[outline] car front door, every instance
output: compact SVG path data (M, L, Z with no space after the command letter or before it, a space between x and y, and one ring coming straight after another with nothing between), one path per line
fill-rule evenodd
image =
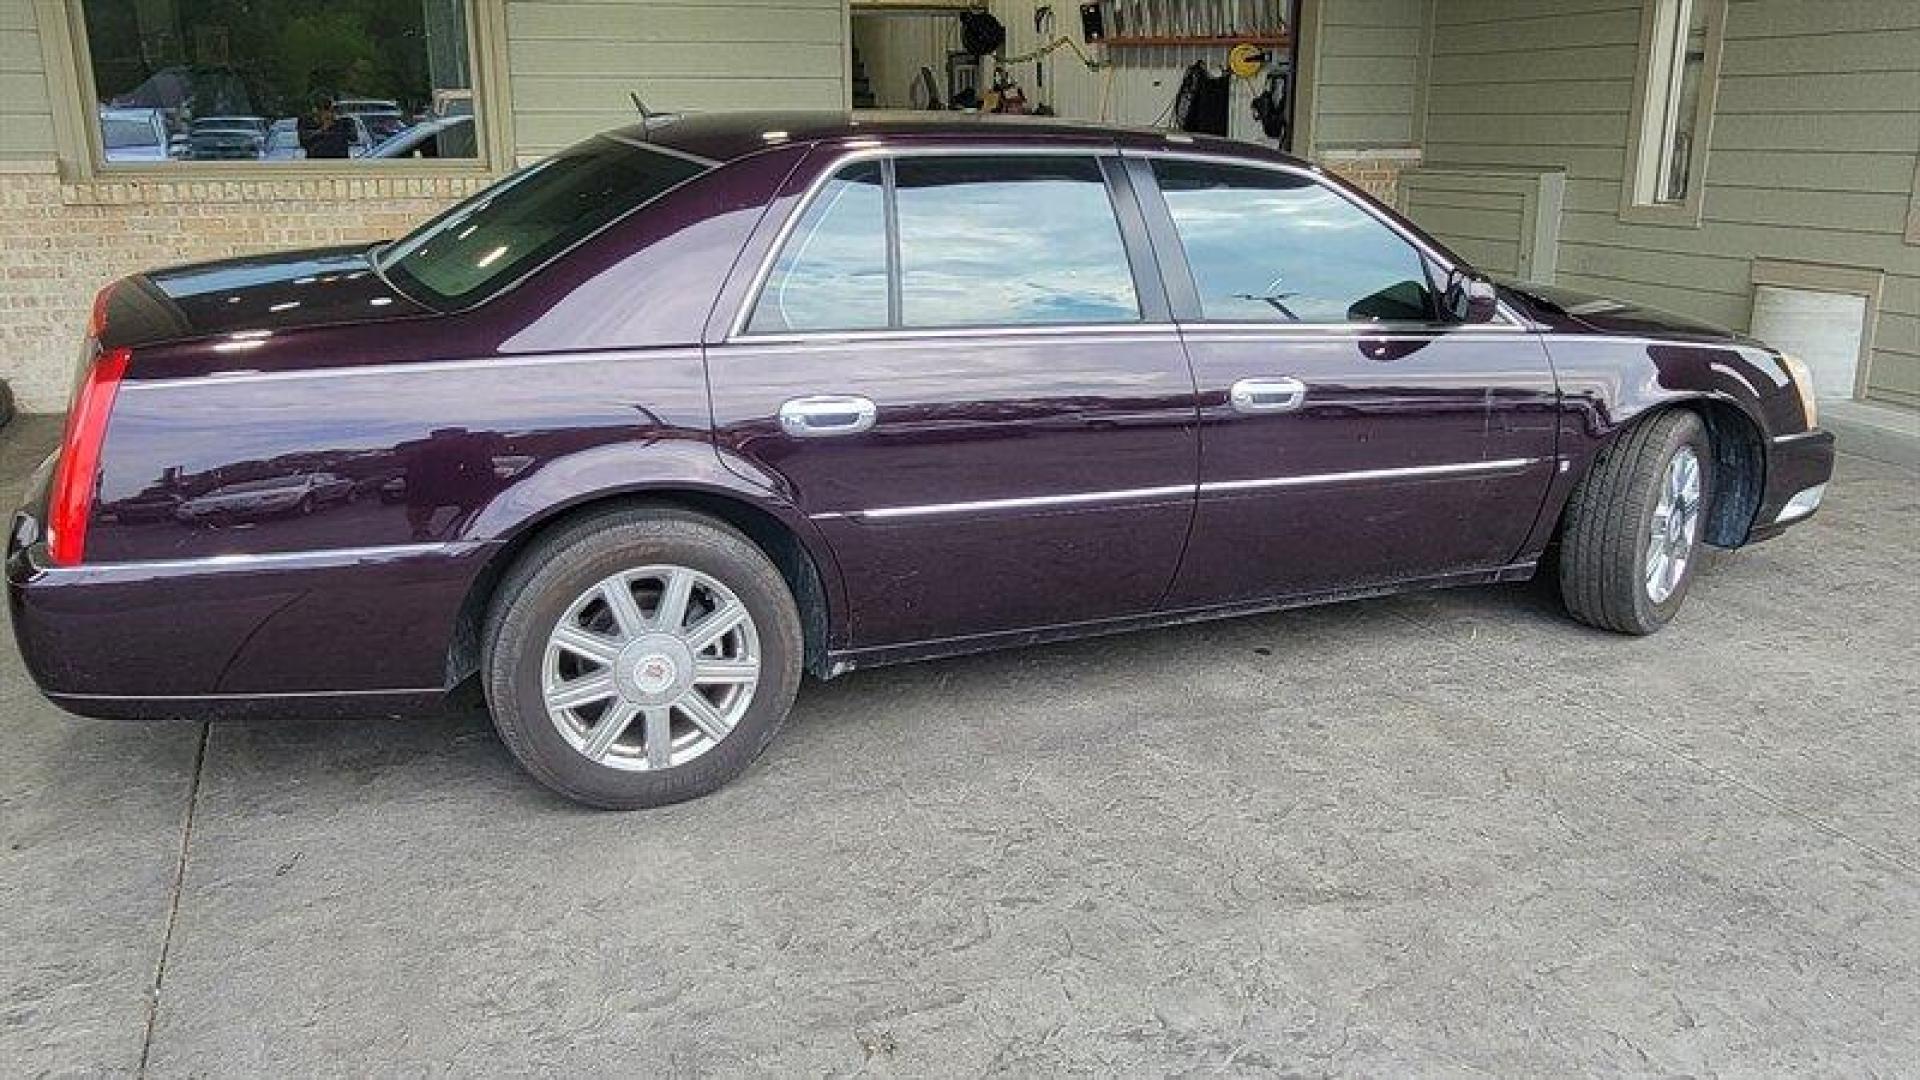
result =
M1467 325L1443 323L1432 285L1438 263L1359 199L1304 169L1160 155L1130 161L1197 383L1201 417L1201 477L1193 536L1168 604L1176 608L1354 591L1501 567L1521 549L1554 472L1555 381L1538 337L1509 321Z
M782 201L797 206L724 338L707 349L717 440L723 458L777 489L821 529L844 575L852 648L880 648L1150 612L1169 586L1191 519L1197 462L1194 384L1145 244L1138 209L1110 149L1092 146L1073 153L829 153L814 183L799 169Z

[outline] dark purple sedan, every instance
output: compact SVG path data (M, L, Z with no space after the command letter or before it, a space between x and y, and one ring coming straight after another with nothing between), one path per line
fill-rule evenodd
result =
M33 677L53 701L79 714L125 717L404 713L477 688L510 749L536 777L568 797L605 808L652 806L707 793L744 770L779 729L803 675L1421 588L1525 579L1552 558L1572 616L1606 630L1649 634L1679 610L1703 544L1737 548L1814 513L1833 464L1801 364L1753 340L1625 303L1528 285L1495 286L1410 224L1315 167L1259 148L1175 134L958 117L862 120L824 113L655 118L539 161L395 242L158 270L119 281L99 297L68 429L10 530L8 571L14 628ZM216 512L234 493L319 475L342 497L290 502L295 512Z

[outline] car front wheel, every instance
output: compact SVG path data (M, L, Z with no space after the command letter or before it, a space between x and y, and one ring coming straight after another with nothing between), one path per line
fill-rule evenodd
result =
M497 591L486 629L483 666L488 704L500 735L519 762L542 783L572 800L607 809L650 808L707 794L743 772L777 734L798 686L803 649L798 612L781 573L751 541L719 521L675 510L621 510L597 513L563 525L525 552Z
M1569 613L1592 626L1641 636L1658 630L1674 617L1683 602L1697 566L1712 495L1712 449L1705 426L1693 412L1678 410L1663 413L1632 427L1600 454L1570 499L1560 554L1560 584Z

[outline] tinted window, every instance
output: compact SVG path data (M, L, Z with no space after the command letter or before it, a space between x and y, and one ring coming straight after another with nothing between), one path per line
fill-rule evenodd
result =
M847 168L828 181L787 240L762 293L748 327L753 332L886 328L888 324L888 277L885 203L880 162L868 162Z
M1140 319L1138 301L1114 212L1097 161L1091 158L1044 156L902 158L895 163L903 325L910 327L1125 322Z
M379 253L379 266L405 292L441 307L463 307L479 302L608 225L708 167L700 163L610 139L596 137L524 169L441 215Z
M1305 177L1271 170L1163 160L1153 166L1192 271L1205 318L1213 320L1336 323L1389 320L1426 321L1433 317L1433 301L1422 255L1405 240L1340 194Z

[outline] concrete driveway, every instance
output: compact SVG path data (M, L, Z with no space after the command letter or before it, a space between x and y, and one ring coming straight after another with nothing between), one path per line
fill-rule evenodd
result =
M0 786L0 1074L327 1075L555 1072L561 1075L1115 1073L1910 1073L1920 1056L1920 485L1901 468L1845 457L1826 512L1786 538L1712 563L1678 623L1652 640L1608 636L1569 623L1537 584L1422 595L870 673L805 687L787 732L747 776L715 797L661 812L611 816L562 805L520 775L482 716L337 724L136 726L69 719L38 698L9 648L0 664L6 723ZM7 498L58 431L31 417L0 437Z

